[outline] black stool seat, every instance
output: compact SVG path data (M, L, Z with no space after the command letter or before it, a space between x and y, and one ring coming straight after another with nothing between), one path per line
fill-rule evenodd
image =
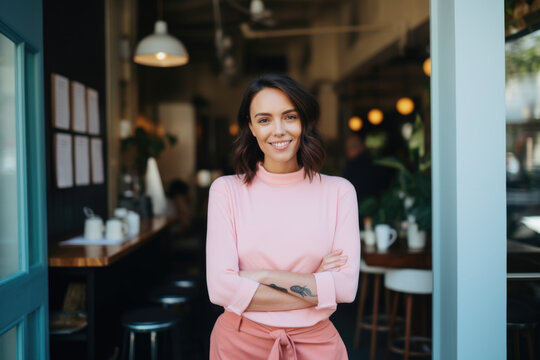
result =
M135 360L136 344L136 337L145 336L149 336L150 340L150 358L147 352L143 358L148 359L157 360L160 352L161 354L160 358L167 359L180 359L180 354L178 340L178 328L180 317L176 312L170 310L159 308L143 308L130 311L126 313L122 316L122 326L124 327L126 336L130 339L127 348L127 358L130 360ZM168 343L169 347L161 348L161 353L159 350L158 339L165 340L169 339ZM122 349L122 355L126 354L126 342ZM125 355L120 358L125 359Z
M199 275L194 275L178 273L174 273L169 276L167 283L176 287L184 289L192 289L193 294L197 294L200 288L202 281L202 277Z
M162 305L163 307L174 306L178 306L189 303L194 296L194 289L178 287L171 284L167 284L154 289L151 294L150 298L152 302Z
M166 309L156 308L146 308L142 309L138 309L127 312L122 318L122 325L131 330L139 332L146 332L164 330L171 328L179 322L179 316L174 311L170 311Z
M532 306L529 302L523 299L519 299L509 298L507 304L507 325L514 327L534 327L538 324L539 320L539 312L536 307Z
M173 279L171 282L174 286L179 288L186 289L194 289L198 288L198 285L196 281L189 279Z

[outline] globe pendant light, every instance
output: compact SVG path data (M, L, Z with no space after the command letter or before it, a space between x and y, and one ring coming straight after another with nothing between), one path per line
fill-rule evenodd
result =
M431 74L431 61L429 56L424 62L422 68L423 66L423 72L426 74L424 75L430 76Z
M403 97L398 100L396 104L396 108L399 113L403 115L407 115L411 114L414 110L414 103L411 98L405 97Z
M363 122L361 118L357 116L354 116L349 119L348 124L349 128L353 131L358 131L362 128L363 124Z
M134 58L134 62L142 65L160 67L171 67L184 65L188 62L189 56L185 47L181 41L167 33L167 23L162 20L158 20L155 24L153 34L147 36L140 41L136 48ZM158 2L160 19L162 18L161 9L161 2Z
M374 108L368 112L368 120L371 124L375 125L379 125L383 121L384 117L384 115L382 111L380 109Z

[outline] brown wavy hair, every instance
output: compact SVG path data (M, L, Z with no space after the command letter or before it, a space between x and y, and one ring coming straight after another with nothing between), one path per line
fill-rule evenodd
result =
M297 160L299 165L304 167L305 175L312 181L315 175L320 174L326 155L323 140L316 126L319 116L319 105L316 99L290 77L280 74L265 74L256 79L249 84L244 93L237 117L239 132L234 142L234 164L237 175L245 174L244 183L249 185L255 176L257 168L257 162L264 160L264 154L258 144L256 139L252 134L249 128L250 118L250 107L253 97L260 91L266 88L274 88L284 92L295 107L301 120L302 130L299 149L297 153Z

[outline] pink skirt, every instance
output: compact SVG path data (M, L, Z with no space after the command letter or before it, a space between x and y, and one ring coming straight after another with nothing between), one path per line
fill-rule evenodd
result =
M212 332L210 342L210 360L254 360L258 359L279 360L312 360L316 359L335 360L344 360L348 359L346 348L339 334L331 322L327 319L309 327L297 328L279 328L261 324L237 315L226 310L217 320Z

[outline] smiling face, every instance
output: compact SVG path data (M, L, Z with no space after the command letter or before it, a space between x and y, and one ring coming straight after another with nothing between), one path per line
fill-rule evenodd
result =
M297 110L285 93L278 89L272 88L264 88L253 97L250 107L250 118L249 127L252 133L256 138L259 146L264 154L263 166L267 171L277 173L284 173L293 172L299 169L299 165L297 159L297 153L300 146L300 139L302 132L302 124Z

